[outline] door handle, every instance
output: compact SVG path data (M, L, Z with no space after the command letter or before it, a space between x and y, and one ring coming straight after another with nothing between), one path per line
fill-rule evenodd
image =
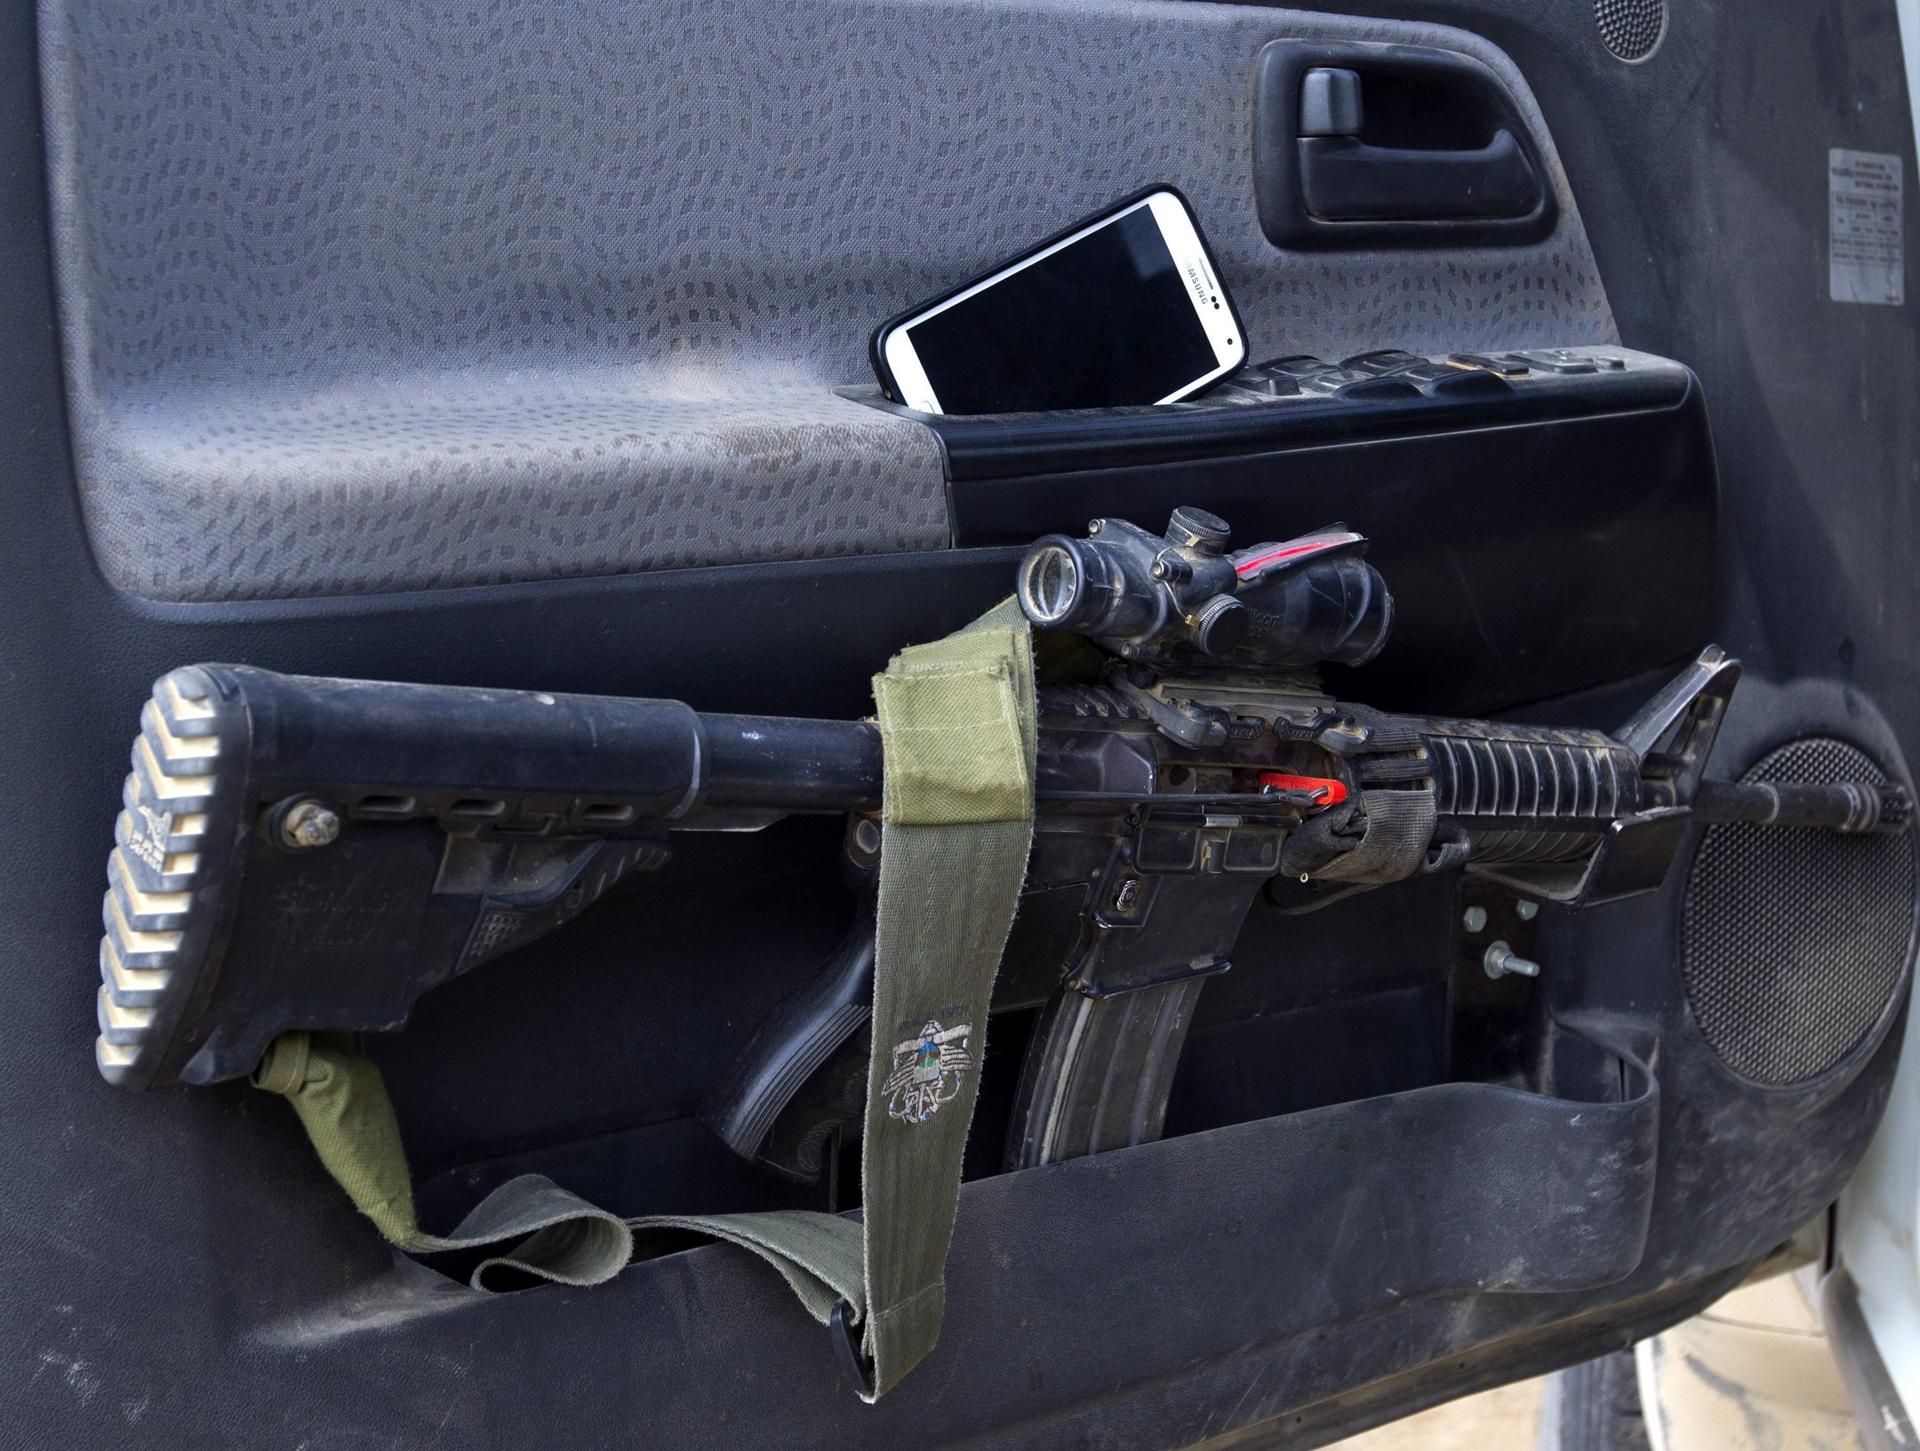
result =
M1298 131L1300 189L1307 213L1321 221L1486 219L1526 217L1540 204L1543 188L1514 132L1498 125L1486 145L1472 148L1430 148L1372 144L1364 139L1366 124L1362 74L1353 68L1314 67L1301 76ZM1431 104L1461 113L1470 125L1486 104L1471 91L1439 92Z
M1255 188L1262 228L1280 246L1473 246L1534 241L1553 229L1556 201L1533 136L1502 79L1487 65L1464 54L1427 47L1278 41L1262 51L1256 78Z
M1323 221L1524 218L1539 205L1542 187L1514 134L1501 128L1485 147L1466 150L1431 150L1368 145L1355 137L1303 137L1299 139L1301 193L1308 214Z

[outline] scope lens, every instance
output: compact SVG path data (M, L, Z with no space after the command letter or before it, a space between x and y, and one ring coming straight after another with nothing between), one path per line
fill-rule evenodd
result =
M1025 560L1020 579L1021 602L1030 619L1041 625L1057 625L1068 617L1078 600L1082 586L1080 571L1072 554L1063 544L1047 543L1035 547Z

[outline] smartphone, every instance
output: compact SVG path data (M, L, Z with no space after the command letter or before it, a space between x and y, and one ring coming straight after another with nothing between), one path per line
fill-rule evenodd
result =
M967 414L1091 408L1172 402L1187 397L1240 367L1248 353L1240 318L1185 197L1172 187L1158 186L1132 196L971 282L886 320L873 334L870 354L887 397L926 413Z

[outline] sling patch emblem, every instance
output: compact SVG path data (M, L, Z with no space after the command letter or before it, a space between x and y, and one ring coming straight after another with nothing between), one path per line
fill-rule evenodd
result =
M973 1066L973 1057L966 1043L972 1030L968 1023L945 1029L937 1020L928 1020L918 1034L894 1045L893 1068L883 1085L889 1116L907 1123L924 1123L960 1093L963 1073Z

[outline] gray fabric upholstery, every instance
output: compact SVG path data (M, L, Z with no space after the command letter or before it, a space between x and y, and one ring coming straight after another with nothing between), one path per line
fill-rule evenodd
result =
M258 6L238 0L41 0L42 43L63 335L82 505L103 569L118 586L160 600L218 600L473 584L669 566L940 546L948 538L939 449L925 429L833 396L832 385L867 380L866 337L877 320L1143 184L1172 181L1192 198L1244 312L1256 356L1397 344L1423 350L1613 340L1612 319L1563 176L1559 230L1540 246L1492 253L1282 254L1261 236L1252 202L1250 72L1261 44L1284 35L1437 42L1478 55L1511 78L1550 158L1538 114L1510 62L1483 41L1444 29L1213 4L803 0L515 0L336 7Z
M658 389L630 368L609 365L536 378L472 369L345 387L332 384L305 397L234 390L99 411L97 432L75 429L91 538L116 584L162 599L217 599L450 586L733 561L808 557L945 544L948 524L938 447L929 431L789 377L743 377L740 388Z

